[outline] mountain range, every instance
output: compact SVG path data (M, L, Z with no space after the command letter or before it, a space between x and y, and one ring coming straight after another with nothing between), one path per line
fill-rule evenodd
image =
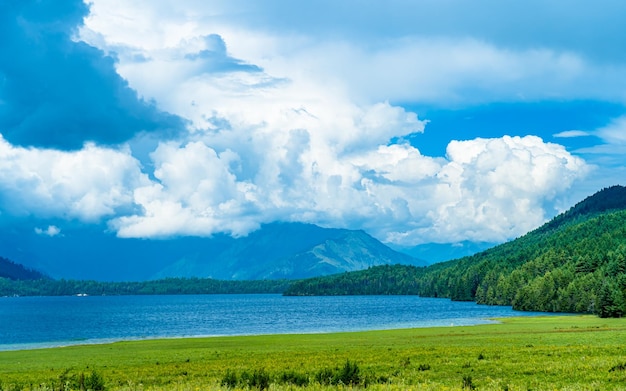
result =
M186 237L158 240L134 239L123 239L105 231L104 227L65 224L61 234L53 235L42 235L42 229L37 230L15 227L4 229L0 234L0 255L55 278L107 281L140 281L176 277L197 277L227 280L296 279L364 269L375 265L392 264L426 265L425 262L389 248L363 231L322 228L316 225L296 223L271 223L245 237L235 238L225 235L217 235L209 238Z

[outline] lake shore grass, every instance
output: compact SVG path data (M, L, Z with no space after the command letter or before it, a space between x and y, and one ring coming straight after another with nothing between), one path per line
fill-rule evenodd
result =
M69 390L73 389L140 390L225 390L229 389L312 390L360 388L382 390L626 390L626 319L601 319L594 316L545 316L501 319L499 324L323 334L246 336L133 341L33 350L0 352L0 390Z

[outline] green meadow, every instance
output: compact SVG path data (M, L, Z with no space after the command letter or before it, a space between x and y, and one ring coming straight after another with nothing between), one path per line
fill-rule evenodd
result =
M136 341L33 350L0 352L0 390L223 390L236 389L301 390L350 389L365 388L375 390L626 390L626 319L603 319L592 316L547 316L543 317L502 319L500 324L460 327L447 327L324 334L196 338Z

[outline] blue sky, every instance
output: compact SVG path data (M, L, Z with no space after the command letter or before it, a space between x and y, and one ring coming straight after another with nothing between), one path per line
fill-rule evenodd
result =
M524 234L602 187L624 183L626 142L626 5L619 1L541 1L513 2L438 0L369 2L357 1L218 1L24 0L0 4L0 217L4 226L29 223L35 233L51 236L63 235L63 224L101 225L121 237L160 238L225 233L240 237L272 221L294 221L365 230L386 243L409 246L425 243L501 242Z

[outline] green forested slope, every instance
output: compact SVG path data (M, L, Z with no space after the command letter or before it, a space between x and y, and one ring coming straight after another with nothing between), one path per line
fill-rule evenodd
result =
M319 295L414 295L419 294L419 287L416 277L422 269L414 266L402 265L381 265L364 270L302 280L293 282L283 295L294 296Z
M107 282L76 280L54 280L50 279L30 280L12 280L0 277L0 297L7 296L68 296L82 294L91 295L151 295L174 294L221 294L244 293L281 293L285 291L290 282L286 280L230 281L201 278L170 278L152 281L136 282Z
M417 293L423 296L450 298L454 300L474 300L479 303L498 305L512 305L514 309L557 312L589 312L604 316L623 316L626 311L626 188L617 186L602 190L546 224L520 238L472 256L409 271ZM359 294L366 293L358 286L370 284L380 272L380 268L373 268L358 275L346 274L340 277L335 276L335 294L344 286L343 294ZM290 294L325 294L319 287L331 281L322 278L294 283L286 293ZM407 273L406 269L394 267L386 271L388 281L396 271L399 275ZM408 293L405 282L395 293L400 294ZM395 292L391 289L387 289L387 295ZM403 280L410 279L404 275Z
M47 276L35 270L30 269L23 266L5 258L0 257L0 278L3 278L13 280L32 280L47 279Z

